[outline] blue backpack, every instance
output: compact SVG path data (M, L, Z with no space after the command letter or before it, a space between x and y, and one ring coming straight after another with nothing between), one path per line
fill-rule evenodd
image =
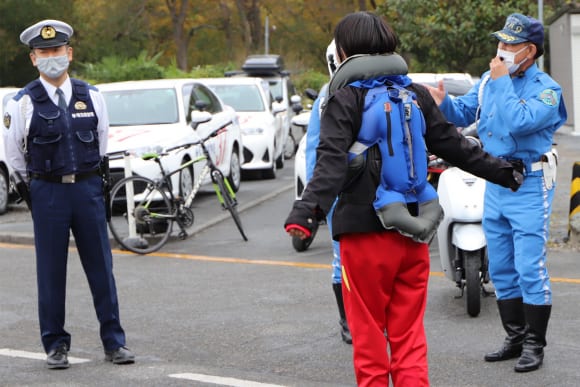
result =
M379 176L379 181L373 206L383 226L387 229L393 229L420 242L427 242L432 238L443 215L436 191L427 181L427 156L424 138L426 127L423 115L417 103L415 94L396 82L405 79L398 76L384 76L372 79L352 82L349 86L368 89L365 100L361 127L356 140L349 150L349 161L356 163L355 158L365 157L370 148L377 147L380 153L381 164ZM410 214L407 206L411 203L418 206L418 215L414 216Z

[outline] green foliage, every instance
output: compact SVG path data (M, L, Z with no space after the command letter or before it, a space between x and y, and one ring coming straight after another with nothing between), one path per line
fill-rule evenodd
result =
M528 0L507 0L503 1L491 0L385 0L377 11L382 14L397 33L401 42L399 52L408 60L410 72L468 72L477 76L485 71L491 57L495 55L498 41L489 34L502 28L508 15L514 12L537 16L537 4Z
M496 42L489 34L502 27L507 15L515 11L537 16L537 2L528 0L319 0L315 1L293 0L214 0L210 1L192 0L125 0L121 1L99 0L0 0L0 53L0 85L22 86L39 75L31 64L27 49L19 41L19 35L24 28L42 19L59 19L70 23L75 30L72 40L74 51L73 73L100 82L117 80L190 76L222 76L224 71L238 68L248 54L264 52L266 38L261 36L266 15L269 19L268 52L282 54L286 64L301 89L322 84L312 72L319 71L326 79L325 51L337 22L346 14L360 9L375 10L384 15L400 37L401 45L398 50L407 60L411 71L459 71L479 75L487 66L496 49ZM544 0L544 21L569 0ZM154 57L143 56L143 52L160 53ZM254 34L250 37L248 23L252 23ZM177 69L178 58L186 73ZM546 62L551 61L546 50Z
M232 62L228 62L224 64L204 65L195 66L190 72L190 76L194 78L207 78L224 77L225 72L235 70L240 66Z
M323 85L329 81L329 77L327 73L323 73L313 70L308 70L303 72L295 74L292 74L291 78L294 85L298 92L303 92L306 88L311 88L317 91L321 89Z
M127 58L109 56L104 58L99 62L95 64L80 64L84 68L81 72L83 79L88 79L95 83L125 81L130 80L154 79L163 78L164 70L157 62L161 54L160 53L150 58L144 50L135 58Z

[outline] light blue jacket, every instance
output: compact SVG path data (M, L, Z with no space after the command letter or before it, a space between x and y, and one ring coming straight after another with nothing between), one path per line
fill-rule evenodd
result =
M447 95L440 107L448 120L460 127L468 126L476 120L476 113L481 100L481 111L479 115L478 134L486 151L495 156L511 159L521 159L528 169L531 163L540 160L542 154L550 150L554 132L568 119L560 87L550 76L543 72L534 64L521 76L510 77L506 75L494 80L488 78L489 72L484 73L481 78L466 95L452 99ZM481 82L485 82L479 98Z

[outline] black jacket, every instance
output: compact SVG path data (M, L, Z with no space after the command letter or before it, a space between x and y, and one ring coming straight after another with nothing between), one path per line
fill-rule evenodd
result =
M320 140L317 150L317 160L313 175L302 195L302 199L295 202L292 210L285 224L297 224L310 228L313 217L320 219L327 213L338 195L338 201L333 217L332 224L333 238L338 240L341 233L352 233L386 231L380 223L373 206L378 181L377 176L372 176L374 168L366 168L353 181L348 174L348 151L351 145L357 138L362 121L362 113L367 89L346 86L338 90L328 98L321 117ZM426 121L426 131L425 140L428 150L452 164L468 172L505 187L518 188L513 175L513 166L507 161L493 157L461 135L455 126L447 121L426 88L418 84L413 84L408 88L417 94L417 100ZM367 156L367 163L380 163L380 152Z

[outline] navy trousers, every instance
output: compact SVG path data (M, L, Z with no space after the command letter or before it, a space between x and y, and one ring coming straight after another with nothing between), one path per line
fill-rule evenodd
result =
M101 178L96 175L72 184L55 183L37 179L31 181L32 214L34 227L36 255L39 319L42 344L47 353L64 342L70 349L71 336L65 329L65 309L67 266L70 232L72 231L83 269L88 281L100 327L100 336L105 350L110 351L125 345L125 334L120 324L119 311L116 287L112 269L113 265L106 220Z

